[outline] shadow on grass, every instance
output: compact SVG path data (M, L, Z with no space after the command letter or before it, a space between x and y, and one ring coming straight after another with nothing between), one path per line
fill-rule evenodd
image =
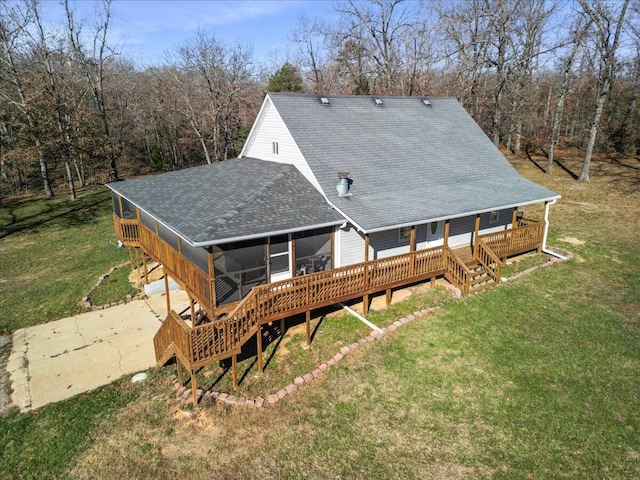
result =
M27 230L33 230L45 225L54 224L67 228L72 227L81 227L94 222L98 215L106 213L110 205L107 193L98 187L88 191L82 192L76 200L56 198L50 199L36 198L4 200L0 206L0 239L12 234Z

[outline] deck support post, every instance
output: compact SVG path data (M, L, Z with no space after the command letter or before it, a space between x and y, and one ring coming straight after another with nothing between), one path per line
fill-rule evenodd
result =
M437 277L433 276L430 278L430 282L431 288L434 288L436 283L436 278Z
M312 311L308 310L306 312L305 324L306 336L306 346L308 347L310 346L311 338L311 330L310 326L311 312Z
M369 310L369 294L365 294L363 297L363 315L367 315Z
M283 317L280 321L280 331L282 336L284 336L285 332L285 320Z
M196 383L195 370L190 370L191 377L192 395L192 399L194 407L197 405L197 387Z
M232 358L232 367L233 387L234 389L238 387L238 383L237 362L237 355L233 355Z
M258 330L256 334L257 354L257 365L258 373L261 374L263 373L263 367L262 344L262 325L258 325Z
M197 326L197 322L194 303L194 300L189 293L188 296L190 306L190 310L192 325L193 327Z
M144 275L145 280L145 284L149 284L148 273L147 263L146 258L144 251L142 251L142 259Z
M139 280L142 280L142 277L140 271L140 262L138 258L138 250L137 248L134 254L135 264L138 277Z
M387 289L386 292L386 304L388 307L391 303L392 294L392 290L391 289Z
M133 253L132 251L134 247L128 247L129 251L130 267L132 271L135 266L134 263L133 255Z
M183 379L182 370L182 366L179 359L177 355L175 356L176 360L176 367L178 380L181 386L183 386Z
M165 291L166 299L167 311L167 315L169 315L171 308L170 300L169 287L168 276L165 271L164 279Z

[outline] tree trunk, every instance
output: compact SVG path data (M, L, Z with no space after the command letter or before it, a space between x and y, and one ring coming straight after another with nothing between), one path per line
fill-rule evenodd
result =
M76 193L72 174L69 162L68 160L65 160L65 167L69 186L70 194L70 199L75 201L76 197Z

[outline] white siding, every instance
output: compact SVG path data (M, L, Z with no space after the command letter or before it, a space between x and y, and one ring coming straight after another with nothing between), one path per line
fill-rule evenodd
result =
M384 258L410 252L409 238L402 242L398 242L399 229L395 228L385 231L377 232L370 234L370 241L369 260Z
M322 193L320 186L281 117L272 103L268 98L255 124L251 135L246 144L242 155L259 159L294 165L309 181L316 188ZM273 141L278 143L278 153L273 153Z
M364 236L356 230L353 226L349 226L347 230L341 229L339 231L337 242L339 251L336 266L344 266L363 262L365 246Z

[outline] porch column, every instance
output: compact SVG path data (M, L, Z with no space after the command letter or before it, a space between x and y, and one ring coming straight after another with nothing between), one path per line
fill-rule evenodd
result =
M448 242L450 226L450 221L448 218L445 222L444 229L444 233L443 244L445 247L448 246Z
M476 257L477 253L477 239L479 232L481 216L482 215L478 214L476 215L474 231L473 246L474 244L473 252L474 258Z
M416 246L416 229L415 225L412 225L410 233L410 265L409 276L412 277L415 273L415 266L416 258L415 254Z
M210 295L211 303L214 309L217 308L216 292L215 283L215 272L213 255L212 251L212 247L207 247L208 272L209 281L210 285Z
M514 207L512 215L512 231L510 237L510 246L513 247L514 239L514 232L517 228L517 215L518 207Z
M369 261L369 249L370 241L369 234L365 234L365 246L364 257L364 261L367 262Z

